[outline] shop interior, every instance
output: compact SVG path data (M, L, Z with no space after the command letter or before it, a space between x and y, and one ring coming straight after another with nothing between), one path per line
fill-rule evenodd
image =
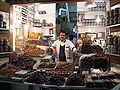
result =
M95 89L96 90L120 90L120 58L119 60L120 54L120 1L115 0L115 1L110 0L90 1L92 0L82 1L59 1L51 2L53 1L43 2L37 2L39 1L29 3L25 2L22 3L18 1L16 3L12 0L12 4L7 3L3 1L0 1L1 6L0 7L0 85L1 89L5 88L5 90L87 90L85 89L91 90ZM55 40L59 39L59 35L63 27L67 36L66 38L72 42L75 46L77 48L78 54L76 57L73 53L73 63L68 62L64 62L56 63L55 58L50 50L51 45L53 44ZM88 47L83 50L82 45L90 45L92 49ZM6 6L6 8L3 7Z

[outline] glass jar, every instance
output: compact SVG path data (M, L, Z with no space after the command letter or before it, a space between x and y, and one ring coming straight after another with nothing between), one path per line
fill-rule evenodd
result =
M12 47L10 46L8 46L8 52L12 52Z
M113 41L113 45L118 45L118 37L116 36L114 36Z
M3 46L0 46L0 52L3 52Z
M112 49L112 53L114 54L118 54L118 46L113 46Z
M0 20L0 28L3 28L3 21Z
M4 45L3 44L3 39L0 39L0 46Z
M8 46L3 46L3 52L8 52Z
M8 40L7 39L3 39L3 45L7 46L8 44Z
M7 27L7 23L3 21L3 28L6 28Z
M113 45L113 35L108 35L108 45Z

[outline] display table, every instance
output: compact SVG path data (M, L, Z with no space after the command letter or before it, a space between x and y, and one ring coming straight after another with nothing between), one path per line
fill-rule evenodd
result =
M67 86L63 85L63 86L52 85L38 84L28 83L24 82L24 83L19 82L15 82L11 81L0 80L0 83L4 83L5 86L5 84L8 85L9 84L10 85L10 89L7 90L43 90L41 89L46 90L76 90L74 89L81 90L99 90L97 89L102 90L109 90L106 88L89 88L85 86ZM1 86L0 89L1 90Z
M8 55L9 59L9 62L13 61L12 60L12 58L13 52L0 52L0 58L4 57L4 55Z

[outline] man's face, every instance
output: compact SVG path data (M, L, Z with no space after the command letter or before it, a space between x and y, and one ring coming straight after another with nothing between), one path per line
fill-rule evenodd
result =
M67 38L66 37L65 33L60 33L60 40L63 41Z

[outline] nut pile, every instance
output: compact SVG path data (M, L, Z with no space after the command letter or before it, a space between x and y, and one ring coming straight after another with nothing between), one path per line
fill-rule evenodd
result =
M49 45L41 40L28 40L26 43L39 45L43 46L47 46Z
M45 51L39 48L37 48L35 44L29 44L25 46L24 52L28 55L33 56L37 56L42 55L46 52Z
M15 73L16 72L21 70L20 67L14 66L16 65L9 64L8 63L5 67L0 70L0 75L5 76L13 76Z
M20 68L25 70L29 70L33 69L33 65L37 62L31 57L27 55L19 54L15 56L13 62L12 60L12 64L13 64L20 67Z

